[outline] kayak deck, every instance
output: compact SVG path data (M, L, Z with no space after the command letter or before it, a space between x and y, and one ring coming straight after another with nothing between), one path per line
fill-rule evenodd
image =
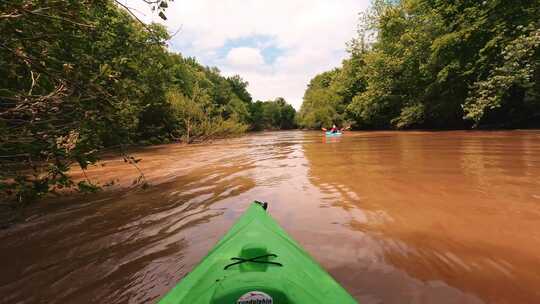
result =
M255 202L249 208L192 272L190 273L158 303L162 304L183 303L324 303L357 303L354 299L299 246L266 212L261 203Z

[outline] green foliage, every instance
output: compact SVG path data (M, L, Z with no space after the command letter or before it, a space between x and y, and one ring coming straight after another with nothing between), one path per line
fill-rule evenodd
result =
M192 94L192 97L187 97L177 90L172 91L167 94L167 99L170 105L174 117L177 121L176 128L177 128L176 133L184 136L183 140L189 143L194 136L199 136L202 131L201 127L208 117L204 107L208 107L211 105L209 96L206 95L201 89L197 87Z
M201 66L194 58L185 58L166 49L165 41L169 38L165 28L156 24L146 25L135 20L120 2L109 0L54 1L40 0L17 0L0 2L0 122L0 189L3 200L13 200L23 203L61 189L74 187L83 192L92 192L99 188L88 181L74 183L67 174L71 165L78 164L83 170L96 162L101 149L142 143L147 144L164 143L176 140L189 142L245 132L253 120L251 116L252 101L245 82L239 76L223 77L218 69ZM159 0L151 3L163 19L168 0ZM136 161L129 159L128 164L136 165Z
M473 84L471 94L466 100L464 107L466 118L471 119L477 124L489 119L488 115L501 108L507 111L514 110L510 122L518 125L524 121L540 118L538 110L540 106L540 85L539 81L540 61L540 29L535 29L532 24L528 27L518 27L523 33L502 50L504 61L491 71L487 79L478 81ZM521 98L521 103L517 105L509 103Z
M247 90L248 82L244 81L238 74L234 76L226 78L229 83L232 90L241 101L248 104L252 102L252 98L250 94Z
M252 129L257 131L261 130L292 129L296 127L295 121L296 117L296 110L282 98L280 97L272 101L256 101L251 107Z
M422 124L424 117L424 105L420 103L408 106L401 109L400 115L392 120L391 122L396 128L401 129L409 127L414 127L414 126Z
M174 133L181 136L182 141L189 143L198 139L204 139L212 137L220 137L242 133L246 131L249 126L237 120L236 116L225 119L219 115L217 116L212 115L215 111L214 107L208 94L197 85L193 90L192 97L187 97L177 90L170 91L167 95L167 99L171 107L173 115L176 121Z
M336 80L342 72L339 68L335 70L323 73L317 76L311 80L304 95L304 100L301 108L299 112L298 122L300 126L307 128L319 128L323 126L330 126L334 123L338 123L342 121L344 112L343 97L333 85L338 83ZM346 91L343 85L340 90Z
M307 89L299 116L299 122L302 127L317 128L344 120L353 121L356 128L464 128L472 126L481 127L516 127L539 126L540 111L539 82L540 66L538 34L539 28L540 5L537 0L521 0L514 2L500 0L482 1L402 0L398 1L376 0L367 14L362 15L357 37L349 43L350 58L344 61L341 68L315 76Z

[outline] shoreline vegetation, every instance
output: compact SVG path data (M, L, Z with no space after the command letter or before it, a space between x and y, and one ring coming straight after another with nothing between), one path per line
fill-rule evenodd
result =
M161 144L175 142L189 143L241 134L250 130L295 128L295 110L282 97L272 101L253 101L247 89L248 83L239 76L224 77L217 68L203 66L194 59L168 50L167 42L171 37L164 27L157 24L144 24L132 16L129 10L118 2L110 0L57 1L53 3L43 0L4 1L0 6L0 75L0 201L3 206L18 209L39 198L68 188L83 192L95 192L100 188L86 179L75 183L69 175L70 168L75 165L84 171L91 165L98 163L102 151L115 146L126 163L136 167L139 160L127 153L127 146ZM154 3L163 19L167 1L159 0ZM142 172L139 181L144 186L144 176Z
M0 102L0 206L17 210L42 197L71 189L84 193L94 193L101 188L87 179L73 181L69 169L76 165L84 172L90 166L98 164L104 152L114 148L127 164L136 167L141 160L129 154L129 147L183 142L188 144L263 130L318 129L336 124L358 130L447 130L540 128L540 20L540 7L535 0L495 1L375 0L368 11L360 15L357 36L347 44L349 56L339 67L315 76L309 83L299 113L282 97L269 101L254 101L247 89L248 83L238 75L225 77L218 68L203 66L194 58L170 51L166 45L171 35L159 24L143 24L120 3L113 0L58 1L53 4L45 0L19 0L0 3ZM166 19L167 0L152 2L161 18ZM140 169L137 184L146 186L144 174Z
M503 1L497 0L490 1L386 0L374 0L368 12L360 14L357 36L348 44L349 55L338 68L317 75L311 80L305 93L303 103L298 115L298 125L303 128L317 128L334 124L350 125L355 129L507 129L540 127L540 12L540 6L536 0Z

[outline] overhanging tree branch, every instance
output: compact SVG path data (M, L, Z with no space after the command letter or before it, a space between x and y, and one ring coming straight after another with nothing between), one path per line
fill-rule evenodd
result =
M132 12L131 8L125 5L119 1L118 0L114 0L114 2L122 7L126 10L127 10L129 14L133 17L149 32L153 34L155 34L155 33L152 29L148 27L146 23L144 23L141 19L137 17L135 13ZM147 2L144 0L143 0L143 1Z

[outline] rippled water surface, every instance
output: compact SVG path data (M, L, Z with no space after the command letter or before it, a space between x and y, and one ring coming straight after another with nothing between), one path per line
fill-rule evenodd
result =
M44 202L32 209L26 222L0 232L0 303L154 303L191 270L243 212L253 199L268 201L271 215L361 303L540 303L540 131L483 132L350 132L339 138L325 138L318 132L291 131L258 134L201 145L167 145L134 151L134 155L143 159L140 166L152 186L146 189L128 188L138 172L120 159L107 159L104 167L93 168L88 174L91 179L103 182L118 180L117 185L97 195Z

